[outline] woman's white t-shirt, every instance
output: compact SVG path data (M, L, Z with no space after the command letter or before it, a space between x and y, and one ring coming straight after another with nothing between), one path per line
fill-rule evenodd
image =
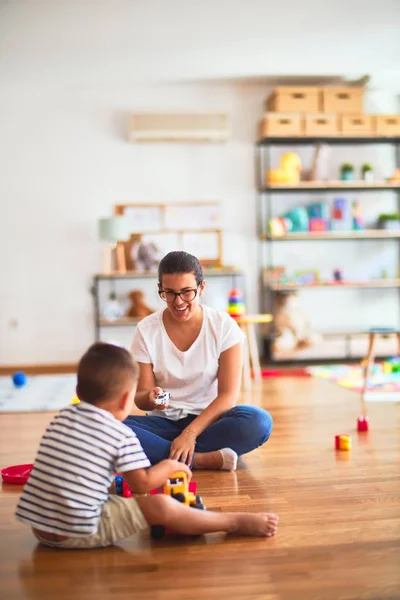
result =
M139 322L134 334L131 350L134 359L139 362L152 364L156 385L171 394L168 408L162 411L154 409L151 414L177 420L185 417L189 414L200 414L218 395L218 380L219 358L222 352L245 340L244 334L232 317L228 314L202 305L203 315L202 327L198 336L190 348L184 352L180 351L169 338L162 319L164 309L150 315Z

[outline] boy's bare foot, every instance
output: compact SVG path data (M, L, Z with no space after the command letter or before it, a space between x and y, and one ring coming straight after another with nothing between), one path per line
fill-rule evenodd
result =
M279 517L273 513L238 513L235 520L236 522L230 532L238 535L242 535L260 537L270 537L276 535L279 519Z

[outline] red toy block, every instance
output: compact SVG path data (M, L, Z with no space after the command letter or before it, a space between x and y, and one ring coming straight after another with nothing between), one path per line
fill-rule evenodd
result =
M335 438L335 449L338 450L340 449L340 435L336 435Z
M367 432L369 429L369 418L367 417L359 417L357 421L357 431L360 432Z

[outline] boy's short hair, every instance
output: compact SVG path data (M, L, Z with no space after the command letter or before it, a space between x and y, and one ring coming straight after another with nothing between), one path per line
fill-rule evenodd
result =
M77 395L80 400L93 404L98 404L111 399L118 395L130 381L133 385L138 376L138 366L130 353L125 349L121 347L106 343L98 342L90 346L79 362L77 376Z

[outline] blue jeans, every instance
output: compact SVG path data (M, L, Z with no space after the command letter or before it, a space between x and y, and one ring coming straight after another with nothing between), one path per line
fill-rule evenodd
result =
M242 405L238 405L222 414L220 418L200 434L196 441L195 451L201 453L213 451L228 447L234 450L239 456L247 453L264 444L270 436L272 428L272 417L268 412L257 407ZM171 443L198 415L191 415L176 421L150 414L145 416L130 416L123 422L131 428L138 437L145 452L151 463L155 464L169 457Z

